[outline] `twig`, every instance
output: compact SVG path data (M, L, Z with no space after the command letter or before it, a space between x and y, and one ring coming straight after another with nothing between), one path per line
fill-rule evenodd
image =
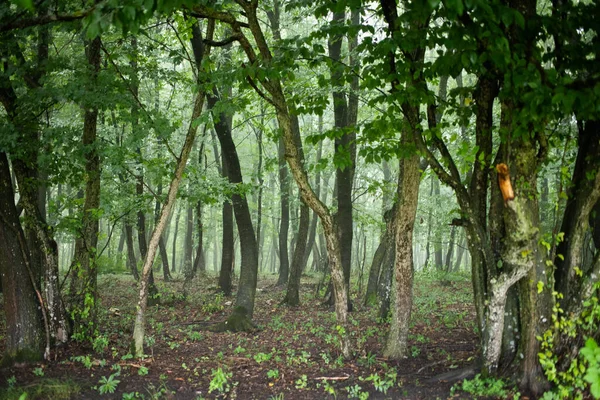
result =
M341 381L346 380L350 378L350 376L339 376L337 377L317 377L313 379L317 380L336 381Z

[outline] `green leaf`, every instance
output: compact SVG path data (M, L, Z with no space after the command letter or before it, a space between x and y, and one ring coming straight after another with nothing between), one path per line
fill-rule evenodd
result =
M30 11L34 11L33 2L32 0L12 0L13 4L17 5L18 7L26 9Z

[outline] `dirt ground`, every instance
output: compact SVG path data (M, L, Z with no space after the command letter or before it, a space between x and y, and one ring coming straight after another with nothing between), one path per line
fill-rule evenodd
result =
M160 305L150 308L147 320L145 358L141 360L132 358L130 348L137 291L135 281L126 275L101 275L99 285L101 297L99 335L94 341L75 342L56 350L52 361L33 365L0 369L0 386L5 388L5 397L30 388L28 400L37 385L61 383L74 390L64 398L85 399L199 399L203 398L282 399L365 398L374 399L428 399L473 398L460 390L451 395L451 388L455 382L434 378L446 372L457 371L473 365L478 343L475 329L470 282L466 279L440 281L424 278L416 279L415 301L409 339L409 356L400 362L382 358L388 323L378 318L376 309L364 307L361 298L354 298L350 332L355 350L355 358L346 362L340 357L334 311L322 305L322 293L316 293L318 278L304 277L301 293L302 307L294 308L280 305L285 290L274 286L275 276L260 277L254 320L258 329L251 333L216 333L205 330L209 325L225 320L233 308L234 298L224 298L216 292L216 279L211 277L198 278L190 286L179 280L167 283L159 281ZM4 326L0 330L0 352L4 345Z

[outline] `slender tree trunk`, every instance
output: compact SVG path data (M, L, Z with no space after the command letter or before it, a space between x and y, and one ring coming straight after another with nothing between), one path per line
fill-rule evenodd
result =
M197 125L195 121L201 114L203 106L204 96L204 92L196 93L196 97L190 123L184 144L177 162L175 173L170 184L166 200L162 207L161 214L152 234L148 251L144 259L144 263L140 283L140 291L135 322L133 335L135 355L139 358L144 354L143 347L145 327L145 313L148 303L150 277L152 270L152 266L162 233L167 223L169 215L174 205L179 185L188 159L194 143L197 131Z
M450 238L449 240L448 247L445 259L445 271L447 272L451 272L452 260L454 251L456 232L456 226L453 225L451 228Z
M289 199L289 188L288 171L285 159L285 152L283 138L280 138L278 148L279 170L280 198L280 210L279 243L279 262L280 260L279 275L277 285L282 285L286 284L288 280L289 270L288 244L290 212Z
M256 238L252 223L252 220L246 197L234 192L232 196L234 214L240 239L241 259L241 265L239 285L236 298L236 312L251 319L254 311L254 302L256 291L258 268L258 255ZM218 92L214 88L212 93L207 94L208 106L212 113L215 121L215 130L221 146L222 154L227 159L228 181L233 184L239 184L243 183L240 164L235 145L232 137L231 128L223 114L216 116L213 110L215 105L220 101Z
M316 234L318 218L317 214L313 212L313 215L310 224L308 239L303 265L307 265L309 257L313 248L315 245ZM320 196L321 180L321 170L317 169L315 176L315 193L318 198ZM320 141L317 148L316 159L316 164L318 164L322 157L322 151L323 143L324 142ZM323 120L321 114L319 117L319 133L322 133L322 126Z
M194 223L193 208L191 204L187 204L186 221L186 232L184 240L184 258L183 269L185 277L189 280L193 278L193 262L192 258L193 248L193 237ZM188 189L189 192L189 186Z
M74 267L71 281L72 311L75 321L74 330L89 337L93 335L97 322L96 316L97 306L97 276L96 253L98 243L99 223L97 213L100 202L100 160L97 150L97 128L98 108L85 106L82 144L85 149L86 163L85 167L86 175L85 198L82 222L82 234L76 241L75 254L73 262ZM86 53L88 61L93 70L92 80L95 80L100 70L101 39L97 37L86 45Z
M136 281L139 280L139 275L137 267L137 261L135 255L134 249L133 234L133 227L129 222L125 222L125 232L127 248L127 261L128 267Z
M433 245L434 251L434 258L435 268L438 270L442 269L444 264L443 261L443 253L442 234L441 227L438 223L434 232L434 241ZM436 205L436 210L440 210L441 208L440 185L439 181L436 177L432 176L433 184L433 191L434 201Z
M165 242L165 235L161 235L159 242L159 252L161 260L163 271L163 278L165 281L169 281L172 279L170 274L169 267L168 257ZM157 224L160 216L160 202L157 197L155 204L155 224ZM159 182L157 189L157 196L161 197L162 193L162 182Z
M179 225L180 217L182 213L182 207L179 207L176 214L175 220L175 224L173 236L172 247L172 260L171 264L173 271L174 273L175 271L176 262L177 244L177 238L179 229Z

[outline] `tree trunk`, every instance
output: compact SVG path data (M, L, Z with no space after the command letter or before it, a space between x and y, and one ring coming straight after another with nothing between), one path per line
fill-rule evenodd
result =
M137 261L135 255L134 249L133 234L133 227L129 222L125 222L125 232L127 248L127 261L128 267L136 281L140 280L139 279L139 275L137 267Z
M285 152L283 138L279 140L278 150L279 170L280 198L280 210L279 243L279 261L280 259L279 277L276 285L283 285L288 282L289 268L288 248L289 224L290 217L289 194L288 170L285 159Z
M166 200L162 207L161 213L158 221L151 236L150 243L147 254L144 261L140 283L140 291L134 327L133 337L134 343L134 351L136 356L140 358L144 354L143 349L145 325L145 313L148 302L150 277L152 270L152 266L161 235L167 223L172 209L175 203L178 189L188 159L193 147L197 132L197 125L196 120L201 116L205 94L202 92L198 92L196 95L190 122L183 147L177 161L175 172L170 184ZM204 47L198 26L196 23L193 27L194 36L192 39L192 46L196 60L197 66L200 69L202 59L204 55ZM207 39L212 40L212 36Z
M172 279L170 274L169 267L168 257L165 242L165 235L161 235L159 242L159 250L163 272L163 277L164 281L169 281ZM162 194L162 182L159 182L156 193L158 197L155 203L155 224L157 224L160 216L160 203L159 199Z
M221 266L219 276L219 287L225 296L231 296L232 292L232 278L233 268L234 246L233 208L229 200L224 200L222 207L222 249ZM214 131L211 132L213 143L213 149L216 161L219 171L225 179L228 175L228 168L226 159L223 155L219 156L216 137Z
M183 268L184 274L187 280L193 279L193 262L192 258L193 248L193 236L194 224L193 207L188 202L187 206L186 219L186 232L184 240L184 257ZM189 192L189 186L188 189Z
M179 228L179 223L180 217L182 213L182 209L180 206L176 214L175 220L175 224L173 236L172 247L172 259L171 264L173 272L175 272L176 261L177 245L177 239Z
M443 261L443 253L442 234L441 225L438 223L434 231L434 240L433 244L434 252L434 261L436 270L441 270L444 264ZM432 176L432 180L434 201L436 205L436 211L439 211L441 208L440 185L439 181L436 177Z
M85 150L86 163L85 168L86 175L85 198L82 221L82 234L76 241L71 282L71 306L74 317L74 331L87 337L92 337L97 323L97 276L96 251L98 244L99 223L97 215L100 202L100 160L97 150L97 125L98 109L85 106L82 144ZM101 37L97 37L86 45L86 53L88 61L93 70L92 79L94 82L100 70Z
M396 249L393 288L394 306L392 310L392 315L389 334L384 351L384 356L394 359L401 359L406 355L408 344L408 333L413 297L413 276L414 272L413 259L413 232L416 215L420 179L419 164L419 156L414 155L408 158L402 158L400 161L398 191L398 205L395 212L395 235ZM405 138L404 143L411 143L413 139ZM413 136L404 131L403 136Z
M451 228L450 238L449 240L448 247L445 259L445 271L447 272L451 272L452 261L455 243L456 231L456 226L453 225Z
M246 197L234 192L232 196L233 208L240 239L241 261L240 279L236 299L236 309L238 313L243 309L242 314L252 320L254 309L258 270L258 259L257 244L251 216ZM214 88L212 93L207 93L207 102L213 116L215 128L221 147L221 152L227 161L227 169L229 182L233 184L239 184L243 183L240 165L236 147L232 137L231 127L223 114L217 115L213 110L215 106L220 100L218 92Z
M43 357L42 322L42 315L40 311L41 292L34 285L34 277L28 259L28 249L26 245L25 235L21 227L14 201L14 195L7 155L0 151L0 244L0 275L2 279L2 287L4 311L6 327L6 335L4 355L1 365L11 365L16 362L40 361ZM49 351L49 342L45 351Z
M337 199L338 210L336 216L340 239L341 262L343 269L346 286L349 288L352 256L353 230L353 222L352 191L354 176L356 152L356 134L353 130L335 138L335 152L340 158L342 154L348 154L348 159L344 158L342 166L336 166ZM334 61L331 73L331 83L334 88L332 93L334 114L334 126L338 129L350 128L348 104L345 93L338 88L344 86L344 77L342 71L336 63L342 61L341 51L342 47L343 35L339 34L330 34L328 41L329 57ZM343 23L346 15L345 10L333 12L332 24Z

